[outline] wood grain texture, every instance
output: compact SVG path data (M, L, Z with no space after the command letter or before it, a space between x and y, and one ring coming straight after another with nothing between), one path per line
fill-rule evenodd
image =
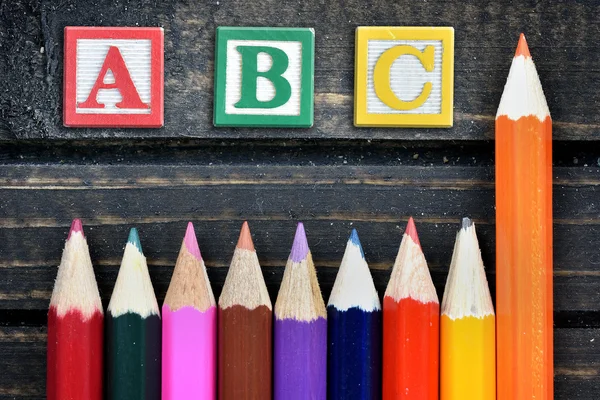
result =
M325 299L329 296L350 229L358 228L379 295L383 294L408 216L414 215L436 288L441 297L460 217L474 218L492 292L495 288L494 259L494 118L519 32L526 32L554 121L554 210L554 257L556 399L596 399L600 388L600 308L597 301L600 290L600 162L597 143L600 139L599 45L595 33L600 22L599 1L450 1L324 1L222 0L218 2L111 0L86 1L14 0L0 3L0 208L0 399L43 399L45 393L46 317L52 286L71 218L83 218L104 306L111 294L129 227L139 227L158 301L163 302L177 254L188 219L194 222L216 297L220 294L242 219L249 219L271 300L275 300L297 221L303 219ZM160 129L66 129L62 125L63 28L68 25L131 26L162 26L165 30L165 127ZM450 129L386 129L353 127L354 30L364 25L443 25L455 27L455 126ZM315 91L315 123L312 129L252 129L214 128L212 124L215 28L225 26L312 26L316 32Z
M216 295L220 292L242 220L249 219L256 228L254 240L273 300L280 282L297 219L304 221L323 290L328 297L348 233L354 226L360 230L367 259L374 272L377 286L382 295L408 216L415 215L423 248L440 296L450 260L454 238L462 216L469 215L477 222L479 239L493 292L494 286L494 248L493 169L485 167L345 166L219 165L0 165L0 264L4 279L0 281L0 309L44 310L47 306L63 242L71 219L77 217L83 219L102 295L105 300L111 291L127 231L133 225L139 228L159 301L164 297L179 247L179 242L171 238L181 236L188 220L193 221ZM594 299L600 286L600 275L597 271L600 205L596 200L600 177L600 168L558 168L554 170L555 246L555 299L557 312L596 311L598 307Z
M85 1L16 0L0 4L0 46L7 55L0 60L0 140L47 138L55 139L108 138L294 138L346 138L424 140L491 140L494 118L519 32L526 32L554 121L554 138L561 140L598 140L600 136L600 116L595 110L600 98L599 45L594 34L600 19L600 3L592 1L563 2L526 0L517 4L511 1L482 2L478 0L455 2L438 1L418 2L403 0L392 2L380 0L367 5L360 1L310 1L283 3L273 0L202 2L175 0L162 2L134 0L115 3L107 0ZM63 28L68 25L131 26L162 26L165 30L165 127L161 129L69 129L62 126ZM455 65L455 120L453 129L360 129L353 126L354 30L360 25L424 26L454 26L456 34ZM315 123L312 129L248 129L214 128L212 124L214 44L216 26L295 26L316 28L315 96Z
M0 368L3 372L3 378L0 382L0 400L17 399L45 399L45 368L46 330L42 327L0 327ZM555 329L555 336L556 374L555 378L556 392L556 399L566 399L595 400L600 389L600 349L598 344L600 340L600 329Z

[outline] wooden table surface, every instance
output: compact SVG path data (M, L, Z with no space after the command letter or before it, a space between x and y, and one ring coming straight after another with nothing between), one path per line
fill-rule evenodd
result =
M491 287L494 294L494 117L520 31L526 33L554 121L554 222L555 378L557 399L599 399L600 387L600 1L442 1L438 0L314 1L231 0L195 1L11 1L0 2L0 275L0 399L45 399L46 315L56 271L71 219L79 216L84 223L103 300L106 305L114 283L129 228L137 225L159 302L163 300L188 219L194 222L216 296L220 293L242 220L248 218L271 297L275 299L297 220L304 221L325 298L329 295L350 228L357 227L379 292L383 294L406 221L412 214L441 299L459 219L468 215L475 220ZM165 28L165 127L161 129L70 129L62 126L63 28L68 25L161 26ZM315 123L312 129L217 129L212 126L213 79L215 27L222 26L299 26L316 28ZM362 25L434 25L455 27L455 123L452 129L403 129L353 128L354 29Z

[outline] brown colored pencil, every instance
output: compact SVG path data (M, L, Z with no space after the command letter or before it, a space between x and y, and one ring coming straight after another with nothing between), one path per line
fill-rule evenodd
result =
M260 400L271 400L272 393L272 306L252 240L247 222L244 222L219 301L218 330L218 398L222 400L241 400L245 399Z

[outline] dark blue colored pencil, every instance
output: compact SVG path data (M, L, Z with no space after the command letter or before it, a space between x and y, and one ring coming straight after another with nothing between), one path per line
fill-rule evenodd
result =
M368 400L381 398L381 369L382 319L381 306L356 230L353 230L348 242L327 307L328 319L328 380L327 384L328 400Z

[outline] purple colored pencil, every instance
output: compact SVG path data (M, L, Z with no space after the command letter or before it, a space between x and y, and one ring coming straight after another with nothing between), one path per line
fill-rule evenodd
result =
M327 332L326 309L318 283L315 269L308 246L303 224L299 222L290 256L287 263L275 306L274 355L274 400L302 400L309 399L326 400L326 384Z

